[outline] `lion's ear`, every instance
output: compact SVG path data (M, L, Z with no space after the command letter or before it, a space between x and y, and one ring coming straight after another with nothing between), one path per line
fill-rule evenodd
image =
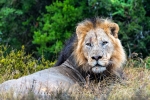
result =
M118 38L119 27L118 24L114 23L111 23L109 26L111 34L112 35L116 38Z
M80 37L81 39L81 36L83 32L85 27L81 25L78 25L76 28L76 32L78 40Z
M93 25L90 21L86 20L85 21L78 24L76 28L76 32L78 39L81 38L86 35L89 30L93 28Z

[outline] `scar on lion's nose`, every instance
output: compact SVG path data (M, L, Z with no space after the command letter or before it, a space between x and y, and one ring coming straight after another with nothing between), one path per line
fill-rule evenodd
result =
M95 60L98 60L102 58L102 56L92 56L91 58Z

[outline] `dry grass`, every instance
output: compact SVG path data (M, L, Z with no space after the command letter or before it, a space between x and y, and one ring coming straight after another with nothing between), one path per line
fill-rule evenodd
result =
M146 69L142 68L126 68L125 71L127 78L127 80L122 84L115 84L112 88L112 89L107 98L107 99L112 100L146 100L150 99L150 71Z
M40 94L38 95L34 95L33 93L29 92L29 94L24 96L20 98L19 95L16 100L57 100L150 100L150 70L147 69L143 66L145 66L145 62L141 60L142 61L136 60L138 61L130 60L129 60L126 65L124 69L125 74L126 76L126 80L119 80L116 78L106 79L97 84L93 83L88 84L84 87L75 86L74 91L70 92L66 91L66 92L59 91L56 93L51 93L51 94L44 97L43 98ZM13 100L12 95L10 94L2 94L4 95L0 95L0 98L4 97L5 99L6 100ZM135 66L137 67L134 67Z

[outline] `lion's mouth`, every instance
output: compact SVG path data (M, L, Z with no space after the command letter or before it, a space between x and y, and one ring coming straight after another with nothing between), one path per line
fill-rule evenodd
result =
M93 67L92 68L93 73L101 73L106 70L106 67L105 66L97 65L99 64L96 65Z

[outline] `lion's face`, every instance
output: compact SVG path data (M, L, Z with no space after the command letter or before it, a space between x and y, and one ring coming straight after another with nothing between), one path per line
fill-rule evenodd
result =
M88 64L90 65L93 72L95 73L99 73L104 71L109 64L110 63L110 59L114 50L114 46L113 46L112 42L105 32L101 28L97 28L97 29L90 30L85 37L83 44L83 51L84 55L87 60Z
M109 69L110 70L114 73L116 73L115 71L122 66L122 65L126 60L126 56L122 45L121 44L120 40L118 39L118 35L119 27L117 24L110 21L106 19L103 19L97 18L95 22L89 21L91 20L86 20L78 24L77 29L76 27L77 40L74 46L75 48L74 52L73 53L77 63L79 67L80 67L85 71L91 71L94 73L100 73L104 71Z

